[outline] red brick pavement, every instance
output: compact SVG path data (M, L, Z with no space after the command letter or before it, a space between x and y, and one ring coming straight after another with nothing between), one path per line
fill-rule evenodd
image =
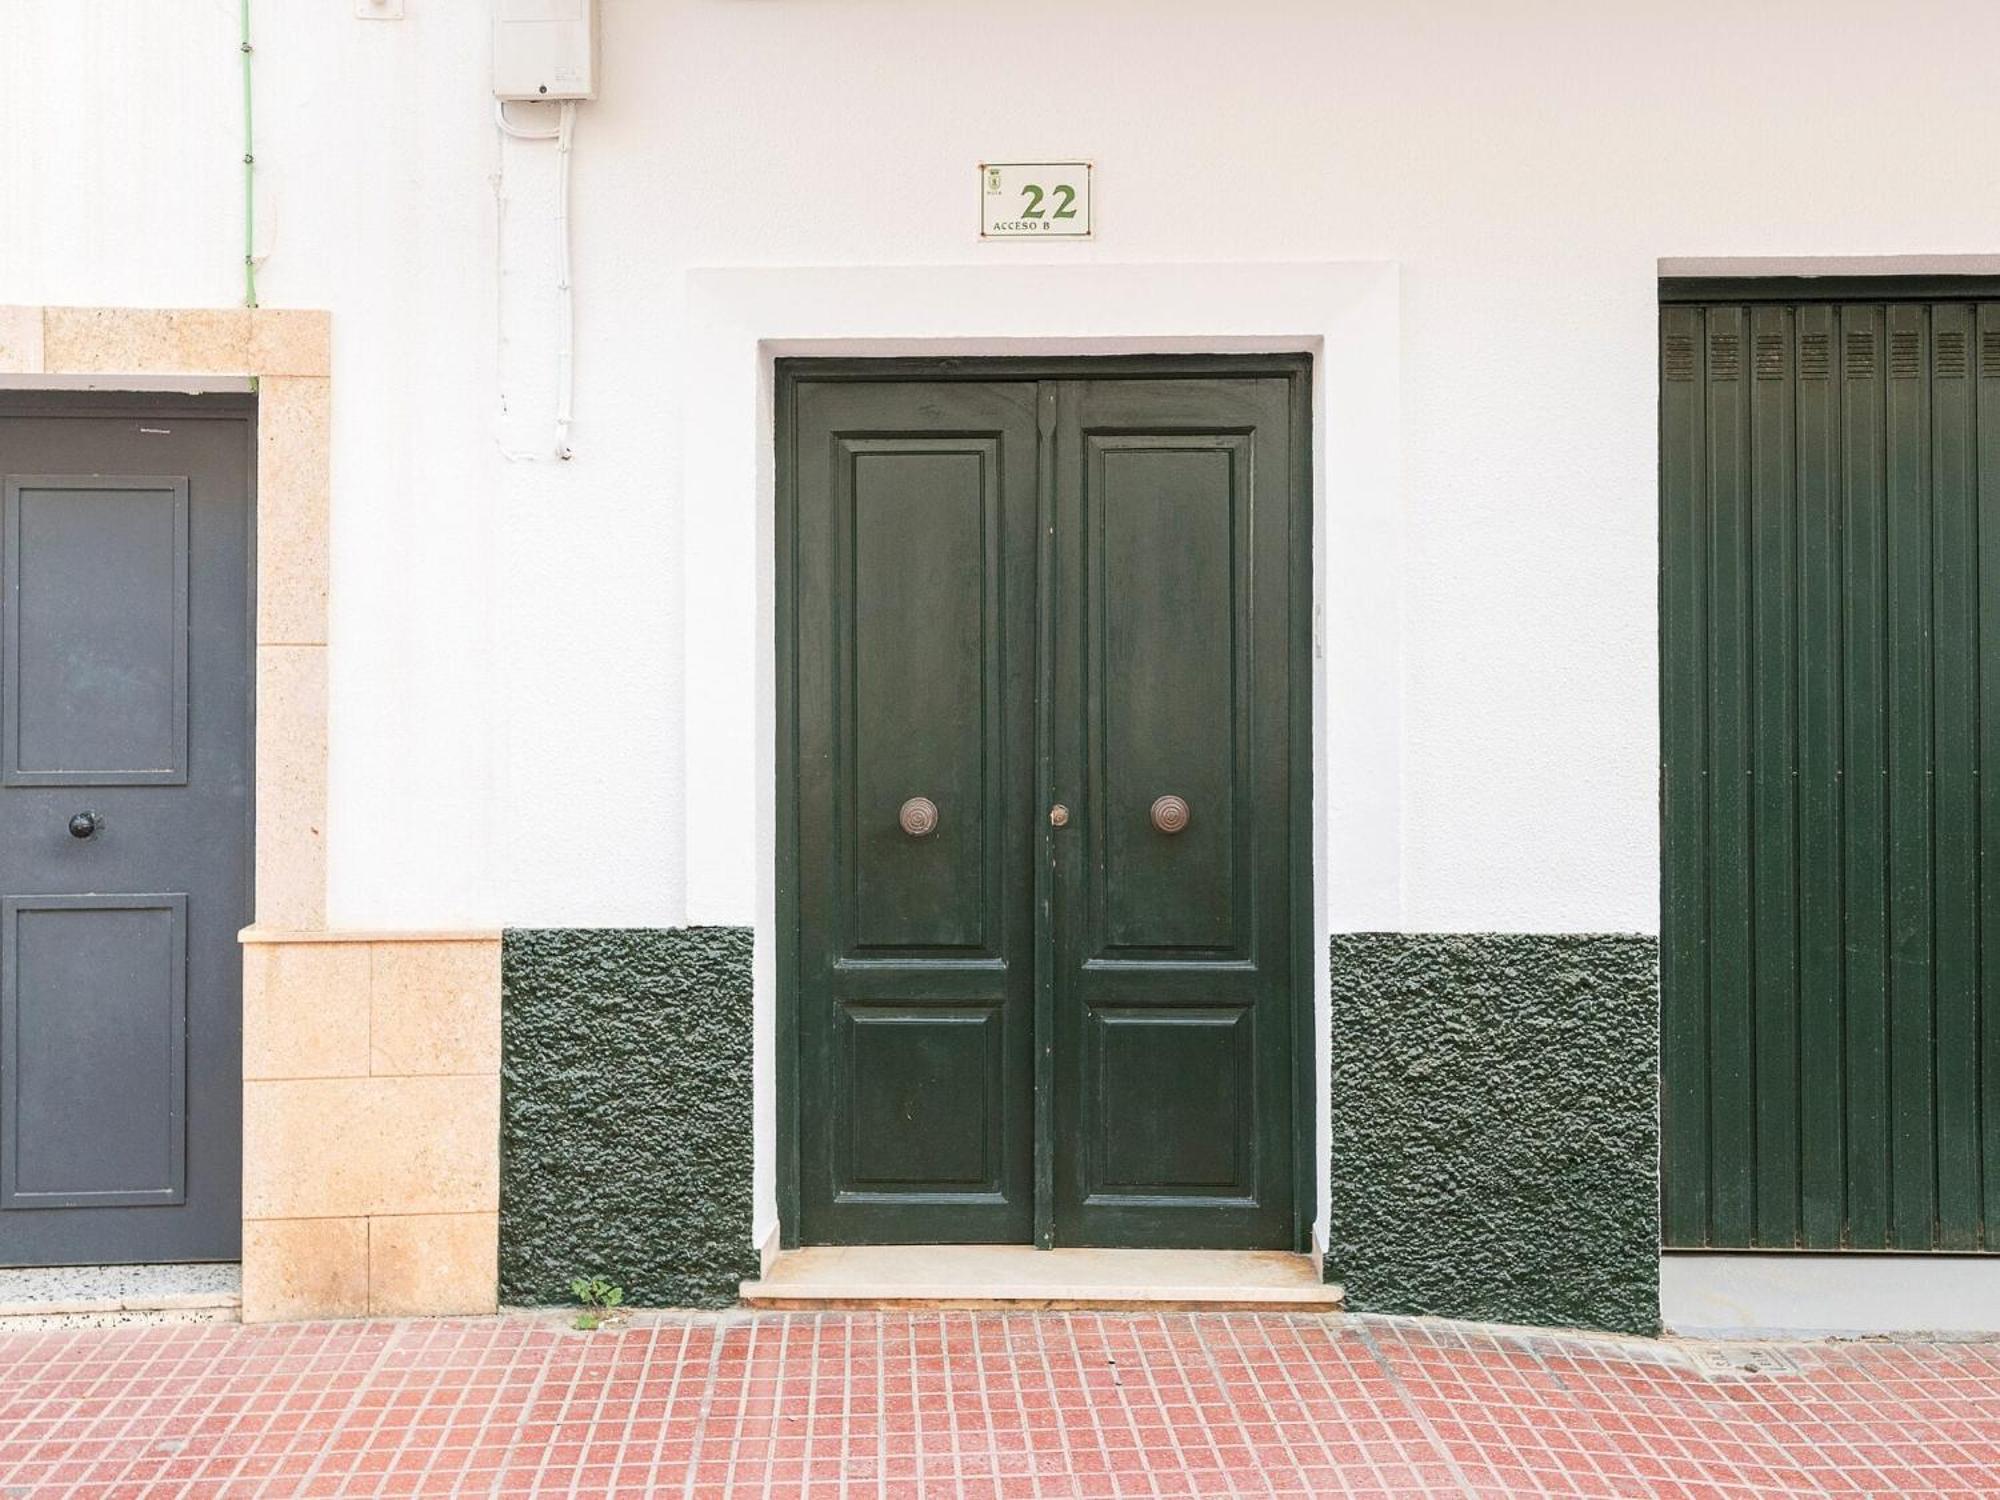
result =
M1782 1345L1797 1371L1705 1374L1690 1346L1405 1320L1246 1314L953 1313L640 1315L627 1328L579 1334L548 1318L73 1331L0 1335L0 1500L61 1495L556 1495L599 1496L1597 1495L1601 1496L2000 1495L2000 1343L1866 1343Z

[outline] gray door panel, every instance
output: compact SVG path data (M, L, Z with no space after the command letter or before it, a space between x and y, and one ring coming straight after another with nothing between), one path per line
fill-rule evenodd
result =
M4 494L4 679L0 679L0 726L8 753L3 771L6 785L181 784L187 779L188 488L185 478L102 476L8 477Z
M8 1109L0 1130L13 1144L0 1160L0 1209L98 1207L185 1202L185 895L169 895L8 897L0 903L0 1085Z
M25 398L0 409L0 1265L232 1259L240 1252L240 958L235 933L250 920L252 427L246 402L184 399L67 409Z

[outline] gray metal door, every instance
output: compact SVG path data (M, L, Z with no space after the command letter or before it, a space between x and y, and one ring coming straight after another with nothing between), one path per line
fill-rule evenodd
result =
M250 918L250 601L252 426L246 403L180 398L114 405L18 396L0 407L0 1265L234 1259L240 1238L240 960L235 934Z

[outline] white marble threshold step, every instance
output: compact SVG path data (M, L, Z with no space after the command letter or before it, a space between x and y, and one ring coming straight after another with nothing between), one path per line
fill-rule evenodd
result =
M74 1328L234 1322L240 1319L240 1269L236 1264L198 1264L0 1268L0 1334Z
M927 1246L810 1247L782 1252L760 1280L742 1282L739 1293L745 1306L776 1309L861 1308L890 1306L1143 1309L1188 1308L1338 1311L1342 1288L1321 1281L1311 1256L1280 1252L1129 1249L1036 1249L1030 1246Z

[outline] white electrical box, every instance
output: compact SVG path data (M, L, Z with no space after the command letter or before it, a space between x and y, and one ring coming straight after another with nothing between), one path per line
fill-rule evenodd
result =
M596 87L596 0L493 0L493 47L494 93L500 100L570 100L594 98Z

